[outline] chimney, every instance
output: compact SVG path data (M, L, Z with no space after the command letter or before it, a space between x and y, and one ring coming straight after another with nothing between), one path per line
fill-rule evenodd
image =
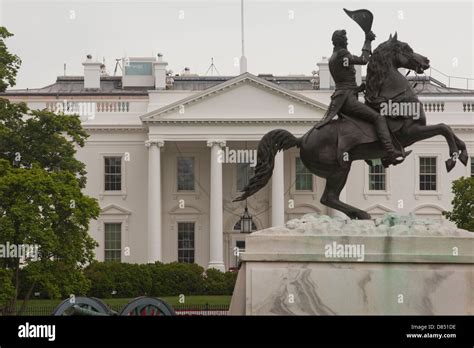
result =
M322 57L322 61L318 62L317 64L319 68L319 84L320 84L319 88L322 90L334 89L335 84L329 70L329 65L327 57Z
M166 72L166 68L168 64L168 63L163 61L163 55L159 52L157 61L154 64L153 62L155 81L155 89L166 89L166 78L167 80Z
M86 61L82 63L84 67L84 89L100 89L100 83L101 67L102 63L92 60L92 56L89 54Z

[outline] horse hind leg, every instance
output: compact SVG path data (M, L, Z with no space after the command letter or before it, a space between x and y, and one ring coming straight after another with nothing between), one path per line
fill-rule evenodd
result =
M340 168L331 175L332 176L327 177L325 189L320 201L323 204L331 208L341 211L352 219L371 219L371 216L366 212L349 205L340 201L339 196L346 183L347 178L350 168Z

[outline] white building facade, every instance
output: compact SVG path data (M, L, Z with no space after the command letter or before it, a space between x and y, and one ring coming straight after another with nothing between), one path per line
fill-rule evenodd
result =
M3 95L14 101L25 101L31 108L57 110L59 105L79 113L89 137L84 148L78 148L77 158L86 164L87 176L86 194L98 199L101 209L100 218L90 224L90 234L99 244L96 254L97 259L137 263L155 262L193 262L225 271L237 265L236 248L245 248L245 233L240 233L240 219L246 204L256 230L282 224L286 221L313 212L330 215L339 215L319 202L326 181L313 175L301 165L296 147L277 155L272 180L266 187L245 202L232 202L252 174L252 167L247 163L251 159L233 158L231 153L250 155L264 134L274 129L283 128L300 137L325 114L332 92L326 62L320 62L320 76L280 76L243 74L235 77L205 77L189 74L171 77L166 74L167 63L159 58L128 58L122 77L112 77L101 74L101 64L89 58L84 63L84 77L59 76L55 84L40 89L12 90ZM368 166L363 160L354 163L341 199L368 212L375 218L390 212L442 219L442 211L451 209L451 182L459 177L473 175L473 157L466 168L459 162L450 174L445 171L444 162L448 157L448 147L443 137L435 137L409 147L414 151L401 165L387 169ZM428 124L447 123L467 145L469 153L474 156L474 91L448 88L427 78L418 82L417 89L427 115Z

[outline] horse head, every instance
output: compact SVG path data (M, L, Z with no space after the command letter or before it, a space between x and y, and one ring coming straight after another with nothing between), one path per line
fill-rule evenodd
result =
M412 48L406 43L398 40L397 33L393 36L393 38L391 34L389 39L385 42L387 49L391 51L391 57L392 63L395 68L404 68L415 71L420 74L430 67L430 62L428 58L418 53L414 52Z
M367 70L367 90L366 97L375 100L380 95L387 78L391 73L396 72L398 68L405 68L414 71L418 73L422 73L431 66L428 58L418 53L414 52L412 48L406 43L399 40L396 32L393 36L391 34L388 40L380 44L374 51L370 59ZM394 88L392 80L391 88Z

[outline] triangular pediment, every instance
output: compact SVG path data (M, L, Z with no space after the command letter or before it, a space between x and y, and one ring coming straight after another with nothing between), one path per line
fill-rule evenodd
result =
M184 215L198 215L202 214L202 211L197 207L190 205L186 205L182 208L181 208L178 206L173 207L169 212L169 214Z
M315 121L321 118L327 110L327 106L317 101L281 87L249 73L245 73L235 78L156 110L141 116L141 120L146 123L178 121L263 121L268 120L275 121L310 120Z
M111 204L101 209L101 215L130 215L131 213L132 212L124 208L114 204Z
M388 207L385 206L380 204L376 204L374 205L369 207L365 209L365 211L371 214L376 215L382 215L386 213L393 212L394 212L393 210Z

